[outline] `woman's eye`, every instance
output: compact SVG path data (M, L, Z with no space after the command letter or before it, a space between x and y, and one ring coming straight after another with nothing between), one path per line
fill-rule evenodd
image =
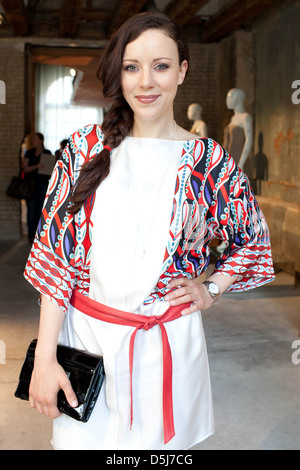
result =
M125 71L131 71L129 72L133 71L136 71L137 69L138 68L134 65L128 65L124 67Z
M163 64L156 64L158 65L154 68L157 70L162 71L167 69L170 67L166 64L162 63Z

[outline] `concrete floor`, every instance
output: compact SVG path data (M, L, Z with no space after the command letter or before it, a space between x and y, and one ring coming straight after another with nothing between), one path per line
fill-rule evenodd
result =
M216 432L213 436L193 448L193 450L300 450L300 362L300 340L298 346L299 354L292 347L293 342L300 339L300 288L294 286L294 278L280 271L275 282L242 294L225 294L211 310L203 313L210 364L214 400ZM28 404L14 397L14 392L26 349L31 339L37 335L39 310L37 303L37 293L23 278L23 270L29 249L26 239L14 244L2 243L0 253L0 382L1 386L0 401L0 450L50 450L51 421L30 408Z

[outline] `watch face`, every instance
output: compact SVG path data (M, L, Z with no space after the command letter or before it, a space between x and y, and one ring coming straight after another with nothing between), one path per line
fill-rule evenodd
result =
M219 288L215 283L211 282L209 285L209 291L214 295L218 295L220 291L219 292Z
M217 294L219 289L218 288L215 284L211 284L210 286L210 290L215 294Z

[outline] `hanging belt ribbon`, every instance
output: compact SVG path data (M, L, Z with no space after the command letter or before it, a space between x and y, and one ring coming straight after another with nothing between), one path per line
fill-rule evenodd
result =
M71 304L80 311L94 318L110 323L135 327L130 339L129 350L130 391L131 409L130 408L131 423L130 428L132 428L133 416L133 396L132 381L134 344L137 331L141 329L148 330L158 324L160 328L162 337L163 359L163 411L164 433L164 440L165 444L171 440L175 435L173 411L172 382L172 355L166 330L163 323L175 320L181 316L181 311L190 304L183 304L173 307L169 307L164 314L157 316L147 316L126 312L112 308L97 302L74 290L71 299Z

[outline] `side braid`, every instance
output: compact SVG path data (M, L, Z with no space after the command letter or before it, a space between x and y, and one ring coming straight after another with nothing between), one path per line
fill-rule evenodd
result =
M75 186L73 193L70 198L71 207L67 210L72 214L76 214L87 199L92 195L103 180L108 176L110 169L110 151L108 147L112 149L117 148L125 137L129 134L133 124L133 114L123 97L113 103L112 107L103 120L102 129L104 134L103 149L101 152L83 165L78 179Z

